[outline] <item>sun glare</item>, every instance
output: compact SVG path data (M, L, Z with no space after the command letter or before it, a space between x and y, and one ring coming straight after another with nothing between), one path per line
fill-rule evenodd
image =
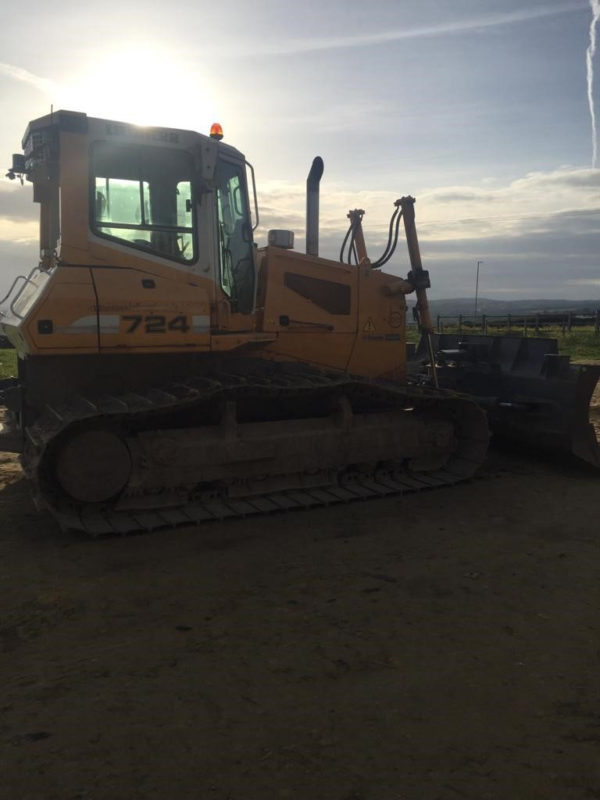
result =
M205 81L185 55L159 45L124 44L96 53L88 68L74 82L61 106L83 111L89 115L141 125L152 125L184 128L207 132L215 115L215 106Z

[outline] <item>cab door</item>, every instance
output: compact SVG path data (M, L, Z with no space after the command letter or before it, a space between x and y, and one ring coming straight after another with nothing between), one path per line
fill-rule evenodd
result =
M254 249L245 170L245 166L243 162L221 157L217 163L216 176L216 214L220 285L222 297L218 307L218 329L239 330L253 328L253 321L247 318L254 313L255 299L256 273L254 259Z

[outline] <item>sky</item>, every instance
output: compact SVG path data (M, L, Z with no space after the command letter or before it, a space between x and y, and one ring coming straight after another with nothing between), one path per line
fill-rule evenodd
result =
M170 4L108 1L93 6L70 0L30 1L26 10L14 0L6 0L0 36L0 150L8 167L29 121L59 108L140 124L187 128L207 134L213 121L222 123L226 141L242 151L255 168L261 222L255 240L264 245L268 228L293 229L298 250L304 248L306 177L314 155L324 158L325 170L321 185L320 255L337 260L350 208L365 208L364 229L369 254L374 261L383 251L394 200L407 193L416 197L417 226L424 266L431 273L431 299L473 296L477 261L481 261L478 296L498 299L545 298L588 299L600 305L600 152L596 143L600 119L600 46L595 49L595 35L600 36L600 0L360 0L221 0L171 0ZM37 264L38 206L32 203L30 187L0 178L0 299L14 277ZM401 242L385 270L403 276L409 269L406 246Z

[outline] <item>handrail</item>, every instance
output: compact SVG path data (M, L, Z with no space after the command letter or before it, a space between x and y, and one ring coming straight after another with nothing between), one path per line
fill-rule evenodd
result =
M20 319L25 318L21 315L14 309L14 305L20 297L26 286L26 285L30 283L35 285L33 281L27 276L23 285L16 294L11 302L10 306L10 310L14 315Z
M21 315L15 310L14 306L18 299L19 299L27 284L34 283L31 279L35 272L42 271L39 265L36 265L27 276L22 275L18 276L15 279L8 293L1 302L5 302L9 298L17 283L20 279L24 281L23 285L15 295L12 300L9 307L10 311L19 319L23 319L23 315ZM0 312L3 316L5 312Z
M27 280L27 277L23 275L18 275L14 280L9 290L5 296L0 300L0 305L2 305L10 296L14 288L19 280ZM4 315L4 312L0 311L0 314Z

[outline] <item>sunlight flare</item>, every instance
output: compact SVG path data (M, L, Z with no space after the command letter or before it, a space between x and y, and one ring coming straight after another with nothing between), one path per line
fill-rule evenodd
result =
M215 113L214 104L207 83L184 54L160 45L136 43L124 43L94 55L87 71L74 81L72 88L65 91L61 106L84 110L90 115L118 120L139 125L159 125L204 131L209 127Z

